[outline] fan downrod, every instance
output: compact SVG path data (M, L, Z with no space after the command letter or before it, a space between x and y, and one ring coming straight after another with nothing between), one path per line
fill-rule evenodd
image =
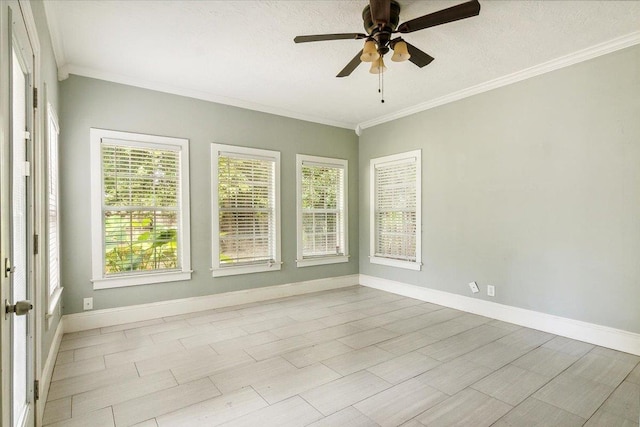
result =
M389 22L386 23L385 28L386 26L390 32L394 31L397 27L399 23L399 17L401 8L399 3L394 0L390 0L390 17ZM374 22L373 18L371 14L371 8L369 3L363 10L362 15L364 28L367 33L371 35L374 29L382 30L382 28L378 28L378 24Z
M388 22L384 23L382 22L376 23L372 17L370 4L364 7L362 14L364 28L369 36L369 38L375 41L378 47L378 53L382 56L389 52L390 49L389 44L393 33L396 29L399 23L399 17L401 8L399 3L394 0L390 0L390 13Z

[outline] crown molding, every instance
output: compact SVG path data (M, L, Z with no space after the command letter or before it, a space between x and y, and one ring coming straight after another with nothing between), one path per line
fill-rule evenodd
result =
M49 31L55 61L58 68L58 80L61 81L69 77L67 75L61 74L61 69L66 63L66 58L64 52L64 47L62 37L59 30L58 21L54 7L48 1L43 2L46 20Z
M482 83L450 94L409 107L393 113L360 123L356 127L356 133L361 134L364 129L411 115L475 95L524 80L588 60L629 47L640 44L640 31L638 31L570 54L517 72Z
M229 97L220 96L207 92L179 87L159 82L148 81L148 80L79 66L72 64L68 64L59 68L59 75L68 75L72 74L146 89L203 100L225 105L291 118L304 121L353 130L356 124L332 120L300 113L280 108Z
M356 124L313 116L275 107L238 99L225 97L202 91L178 87L163 83L149 81L139 78L111 73L67 63L63 41L58 26L54 7L45 1L44 6L60 81L65 80L71 74L94 78L198 99L281 116L321 124L354 130L357 135L361 136L364 130L371 127L418 113L433 108L550 72L629 47L640 44L640 31L610 40L520 71L488 81L483 83L382 116Z

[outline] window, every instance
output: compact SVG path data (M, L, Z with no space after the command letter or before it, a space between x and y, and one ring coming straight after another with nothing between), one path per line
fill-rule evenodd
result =
M211 150L212 160L212 221L212 273L214 277L277 270L281 269L280 246L280 203L279 199L280 177L280 152L217 144L212 144Z
M60 278L59 243L59 200L58 191L59 185L58 140L59 130L57 116L51 104L47 104L47 125L46 129L47 147L47 241L47 261L48 265L47 274L47 295L48 301L46 316L51 317L60 298L62 291Z
M301 155L297 155L297 266L301 267L333 263L348 262L347 215L347 160Z
M421 150L372 159L370 164L371 182L371 210L370 225L371 229L370 246L370 262L380 264L416 270L421 270L421 241L420 237L421 225L420 198L421 190L420 186L421 178Z
M91 129L92 209L92 238L93 242L92 261L94 289L99 289L183 280L191 279L190 268L188 158L188 140L98 129Z

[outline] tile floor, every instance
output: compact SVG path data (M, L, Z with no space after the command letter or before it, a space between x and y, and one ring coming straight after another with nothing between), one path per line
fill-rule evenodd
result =
M640 415L640 357L364 287L349 288L68 334L63 337L45 410L44 424L50 426L315 426L583 426L637 426Z

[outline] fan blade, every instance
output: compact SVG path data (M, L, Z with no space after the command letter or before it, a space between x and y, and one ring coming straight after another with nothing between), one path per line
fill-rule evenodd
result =
M344 69L340 71L338 75L335 77L345 77L350 75L357 67L362 61L361 61L360 57L362 54L363 50L360 50L356 56L346 65Z
M390 11L391 7L390 0L370 0L370 11L373 23L387 25L390 19Z
M361 39L369 37L365 34L359 33L342 33L338 34L334 34L312 35L298 36L294 38L294 43L300 43L320 41L338 40L349 39Z
M410 61L416 65L421 68L431 63L435 59L429 55L421 50L410 44L405 41L407 45L407 49L410 55L409 61Z
M480 3L476 0L471 1L445 9L405 22L399 26L397 31L401 33L409 33L431 27L459 20L479 15L480 9Z

